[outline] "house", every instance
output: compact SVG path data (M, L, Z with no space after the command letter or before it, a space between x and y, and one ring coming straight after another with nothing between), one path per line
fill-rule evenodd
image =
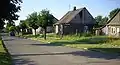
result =
M76 7L74 7L72 11L68 11L56 24L55 22L55 33L58 34L72 34L77 33L90 32L92 30L95 23L95 19L93 17L85 7L84 8L76 9Z
M113 15L114 16L110 18L112 19L109 19L106 25L101 28L103 33L106 35L110 36L119 37L120 35L120 10L119 10Z

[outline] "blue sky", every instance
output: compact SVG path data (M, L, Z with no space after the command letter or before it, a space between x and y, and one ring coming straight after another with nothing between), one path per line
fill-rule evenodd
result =
M119 0L23 0L23 3L20 5L22 6L21 10L18 14L20 15L20 17L18 21L16 21L17 26L19 24L19 20L22 20L26 19L26 16L31 13L35 11L38 12L39 12L43 9L47 9L46 8L51 11L49 12L52 13L56 18L60 19L67 11L72 10L75 5L78 9L79 8L86 7L88 10L93 16L94 17L98 15L100 15L107 16L111 10L116 9L114 8L120 7L120 3Z

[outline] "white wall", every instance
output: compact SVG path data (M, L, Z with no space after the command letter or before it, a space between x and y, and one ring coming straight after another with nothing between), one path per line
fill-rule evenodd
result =
M33 28L32 30L32 34L35 35L35 32Z
M36 28L36 34L39 34L41 30L41 28L40 26L37 30ZM32 31L33 35L35 35L35 30L33 28Z
M59 26L57 24L55 28L55 33L57 34L59 31Z
M105 35L108 35L108 26L105 26L102 30L103 33L105 33Z

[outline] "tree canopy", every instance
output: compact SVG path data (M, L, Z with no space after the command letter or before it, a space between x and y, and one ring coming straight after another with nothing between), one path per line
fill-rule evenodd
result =
M0 29L3 29L5 24L5 22L1 21L0 22Z
M114 9L110 12L109 17L110 19L119 9L120 11L120 8L115 8L117 9Z
M38 29L38 27L39 27L37 23L38 21L38 17L37 12L34 12L27 17L28 26L29 26L35 30L35 36L36 34L36 29Z
M54 18L52 14L50 14L49 10L44 9L44 10L41 11L38 16L38 25L44 29L44 39L46 39L46 32L47 26L49 26L53 25L54 21L53 23Z
M7 22L6 27L7 32L9 32L9 28L12 26L15 26L15 22L11 21L13 22Z
M119 12L120 8L115 8L117 9L113 9L109 14L109 17L104 17L100 15L96 16L95 18L97 25L94 27L100 27L106 24L107 24L108 19L109 19L115 15L115 12L116 14L118 10Z
M47 28L45 27L50 26L55 22L53 22L54 18L52 14L51 14L48 12L50 11L45 9L41 11L38 16L38 25L43 28Z
M104 17L100 15L99 14L96 18L95 16L96 23L97 23L95 27L100 27L106 24L108 20L108 17Z
M16 30L15 26L10 26L9 29L9 31L15 31Z
M51 14L50 14L49 10L45 9L44 9L38 13L36 12L34 12L28 15L26 20L21 20L19 25L21 29L25 29L27 27L31 28L35 30L35 36L36 34L36 28L37 30L39 26L40 27L45 30L43 31L44 33L44 37L46 40L46 32L47 26L51 26L57 21L59 21Z
M22 0L1 0L0 5L1 10L0 11L0 19L9 20L17 20L18 19L18 15L15 13L20 11L20 3L22 3Z
M20 26L18 24L15 28L17 29L15 29L19 36L20 29Z
M1 25L0 26L1 29L4 25L4 21L7 20L10 22L14 20L18 20L18 16L19 17L16 13L20 11L20 5L22 2L22 0L1 0L0 3L0 24L3 24Z
M22 31L22 36L25 32L25 29L28 27L26 23L26 20L20 20L19 26Z
M20 20L20 21L19 25L21 29L26 29L27 28L26 21L24 20Z

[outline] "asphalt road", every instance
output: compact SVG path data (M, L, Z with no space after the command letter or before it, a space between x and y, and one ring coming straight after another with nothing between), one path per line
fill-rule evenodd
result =
M99 52L87 51L79 49L65 47L59 46L54 46L47 44L40 43L39 41L34 41L26 39L15 37L4 36L2 37L5 44L8 50L12 56L13 60L13 65L120 65L120 58L118 56L110 54L104 54Z

